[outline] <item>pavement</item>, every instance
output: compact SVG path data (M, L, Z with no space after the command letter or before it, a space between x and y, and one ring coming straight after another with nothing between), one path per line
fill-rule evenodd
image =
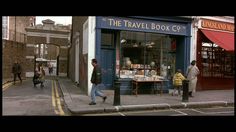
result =
M182 96L172 96L171 94L165 93L161 95L159 94L139 94L138 96L132 95L120 95L120 105L116 106L113 105L114 101L114 90L102 90L107 96L107 100L103 103L102 97L96 97L96 105L88 105L91 101L90 97L88 96L86 92L81 90L77 85L67 78L58 77L59 86L61 89L65 103L66 108L74 115L91 114L97 113L118 112L127 111L150 110L166 109L189 108L202 108L206 107L225 106L225 107L230 106L234 106L234 89L228 90L216 90L198 91L195 93L193 98L189 98L188 102L182 102Z

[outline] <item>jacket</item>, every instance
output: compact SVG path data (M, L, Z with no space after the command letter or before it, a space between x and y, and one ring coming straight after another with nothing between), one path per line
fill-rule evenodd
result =
M174 86L182 86L182 81L186 79L185 78L181 73L177 72L174 76L173 78L173 82Z
M188 80L192 80L196 78L197 78L197 76L200 72L197 66L196 65L192 66L193 65L189 66L186 73L187 77Z
M12 73L14 74L21 73L21 68L20 64L16 63L15 62L12 68Z
M93 70L91 79L91 83L96 84L96 85L101 83L102 81L102 77L101 68L97 65L96 65Z

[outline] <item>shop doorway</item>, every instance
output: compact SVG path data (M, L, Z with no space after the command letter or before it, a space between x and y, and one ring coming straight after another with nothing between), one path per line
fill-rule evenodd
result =
M115 71L115 44L116 32L111 30L102 30L101 39L101 60L102 78L102 82L105 86L104 89L113 89L113 84L115 77L114 79Z
M105 89L111 89L113 88L114 72L114 49L102 49L101 52L101 60L102 76L102 82L105 86Z

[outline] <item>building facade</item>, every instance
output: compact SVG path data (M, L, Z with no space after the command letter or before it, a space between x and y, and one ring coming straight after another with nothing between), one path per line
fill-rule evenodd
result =
M233 89L234 87L235 66L234 35L234 17L222 16L200 16L194 17L193 26L193 45L194 47L191 52L196 57L197 63L198 69L199 67L201 73L198 78L197 90L228 89Z
M25 27L34 26L35 22L35 16L2 16L2 53L3 51L2 58L3 62L2 63L2 67L3 67L2 71L3 79L7 79L12 78L12 74L11 72L14 61L17 60L21 63L22 67L22 77L25 77L25 59L26 41L26 34Z
M74 81L79 83L81 89L86 90L89 96L91 88L90 78L93 68L91 64L91 59L96 58L101 66L102 68L102 82L105 86L105 89L114 89L114 80L119 80L121 84L120 88L121 90L121 94L132 94L132 80L141 76L146 79L148 79L153 76L166 80L164 84L164 90L167 91L171 86L171 80L177 68L185 71L190 62L190 51L191 39L192 17L155 17L133 16L126 17L100 16L88 17L73 17L72 20L73 25L72 28L72 48L70 51L70 59L69 63L71 71L69 71L70 75L69 75ZM149 85L145 85L146 87L153 87ZM70 62L75 62L74 64Z
M26 54L25 56L27 65L26 68L26 77L32 77L34 73L34 69L36 68L37 60L44 60L48 61L49 63L52 62L54 63L56 60L56 65L57 71L56 75L61 76L67 76L68 65L67 60L68 54L68 50L70 46L70 35L71 25L55 25L55 22L49 19L42 21L43 25L39 24L35 26L26 28L27 34L27 43L26 48L27 46ZM47 66L47 62L46 62L45 66Z

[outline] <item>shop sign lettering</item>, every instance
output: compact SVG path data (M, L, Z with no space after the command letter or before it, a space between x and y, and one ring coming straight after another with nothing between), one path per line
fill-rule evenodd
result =
M218 30L227 31L234 32L234 24L221 22L209 20L202 20L202 25L200 25L204 28L214 29Z
M150 32L165 33L172 34L187 35L186 26L187 28L186 24L183 24L168 22L150 21L146 20L140 20L125 18L107 17L102 17L100 23L101 21L100 25L97 26L100 28L108 28L113 29L128 30L143 31Z

